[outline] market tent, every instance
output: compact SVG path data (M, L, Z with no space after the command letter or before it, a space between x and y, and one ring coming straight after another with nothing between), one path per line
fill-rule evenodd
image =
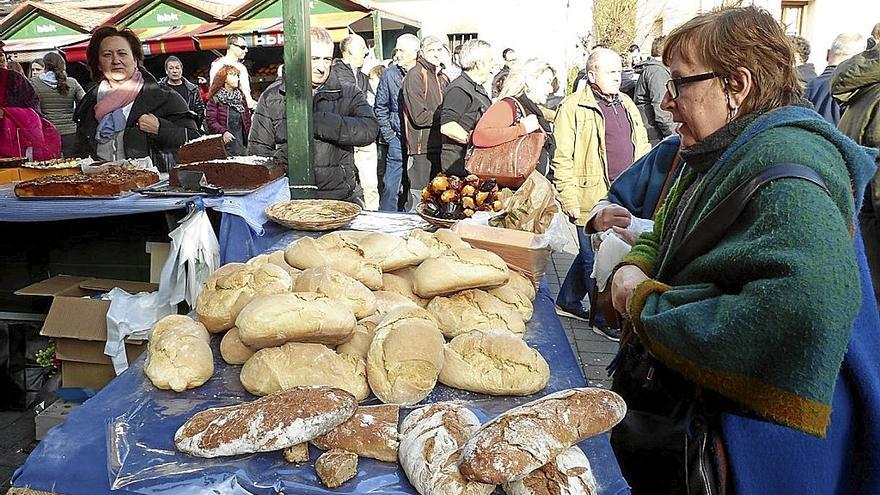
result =
M20 5L0 21L0 39L4 44L4 49L13 60L27 61L39 57L50 51L55 51L87 39L92 28L105 20L109 14L41 2L29 1Z
M226 49L226 37L231 34L250 35L249 44L253 46L279 46L284 44L283 20L280 16L270 18L261 18L237 20L205 33L198 36L199 44L202 50L219 49ZM329 30L334 42L339 42L349 34L349 25L371 15L369 12L357 12L346 12L315 14L310 16L310 25L323 27Z
M198 49L195 43L194 36L200 33L215 29L219 26L216 22L206 24L192 24L188 25L144 28L137 28L131 29L141 41L145 56L189 52L197 51ZM88 39L82 42L63 49L68 62L86 61L86 51L89 43Z

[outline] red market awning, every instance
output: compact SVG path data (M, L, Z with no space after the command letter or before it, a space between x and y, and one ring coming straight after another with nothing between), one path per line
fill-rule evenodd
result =
M284 46L283 25L283 19L279 17L272 18L246 19L231 22L211 31L206 31L197 36L201 50L207 50L216 49L221 50L226 48L226 36L233 34L238 34L244 36L251 46ZM310 25L327 28L335 42L339 42L349 34L348 26L353 23L370 15L370 12L347 12L316 14L310 15Z
M194 38L197 34L217 29L218 25L214 23L148 28L132 29L141 41L145 56L190 52L199 51ZM73 62L86 61L86 53L89 41L82 42L63 49L69 63Z

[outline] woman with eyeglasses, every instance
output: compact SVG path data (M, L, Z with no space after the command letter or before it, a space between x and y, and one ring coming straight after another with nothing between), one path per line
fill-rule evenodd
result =
M252 98L249 72L242 62L246 56L248 51L248 47L245 39L240 35L235 34L227 36L227 51L223 56L215 60L211 65L209 75L209 81L213 82L219 70L225 66L232 66L239 70L241 89L245 97L248 108L253 110L256 106L257 102Z
M207 128L209 133L222 135L227 153L231 156L241 156L247 154L247 139L251 125L251 117L250 112L246 105L240 82L240 74L237 68L230 66L225 66L219 70L213 81L209 90L206 111Z
M615 308L629 319L614 366L614 387L628 402L628 416L612 431L611 442L634 494L725 493L755 494L810 493L834 494L880 493L880 323L856 219L868 180L874 175L876 151L859 147L816 114L801 95L792 48L777 20L765 11L752 7L719 10L696 17L669 33L662 54L672 73L662 105L678 124L684 169L656 216L653 232L643 234L613 275L612 295Z

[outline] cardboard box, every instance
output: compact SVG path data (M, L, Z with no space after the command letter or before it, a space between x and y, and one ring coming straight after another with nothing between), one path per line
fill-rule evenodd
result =
M111 301L90 298L118 287L132 293L158 290L157 284L77 276L59 275L18 290L15 294L22 295L54 297L40 334L53 339L56 344L56 355L62 362L62 387L101 388L115 376L110 358L102 353L107 338L106 315ZM127 341L126 348L129 361L134 360L146 349L144 341Z
M51 170L45 170L21 167L18 167L19 175L20 180L24 181L43 177L59 175L63 176L68 175L73 175L81 172L80 168L57 169Z
M517 270L537 285L544 275L550 254L550 248L533 248L537 235L527 232L472 224L458 221L452 229L465 241L474 247L487 250L496 253L507 263L510 268Z

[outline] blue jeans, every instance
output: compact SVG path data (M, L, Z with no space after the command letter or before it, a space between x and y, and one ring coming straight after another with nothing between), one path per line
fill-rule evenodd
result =
M556 304L564 309L572 308L579 309L584 309L584 300L592 289L595 282L590 276L592 272L594 261L594 255L589 238L584 232L583 227L578 226L577 230L579 246L579 253L575 258L563 282L556 300ZM595 315L596 324L604 324L604 318L598 310Z
M403 165L401 142L399 138L396 138L388 143L386 159L386 165L385 174L383 180L384 188L380 200L380 211L390 211L394 212L398 211L398 199L400 194Z

